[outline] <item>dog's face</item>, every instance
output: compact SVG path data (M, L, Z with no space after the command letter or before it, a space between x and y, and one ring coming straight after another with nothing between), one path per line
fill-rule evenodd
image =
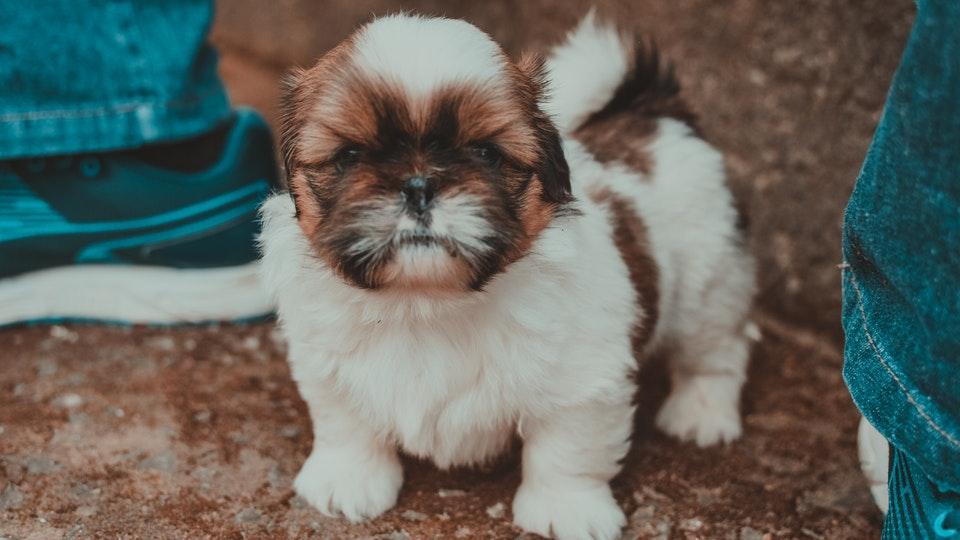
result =
M569 175L556 129L539 107L543 83L542 62L532 58L513 63L487 35L463 21L398 16L379 19L363 27L309 69L291 75L284 105L281 141L289 187L296 204L299 224L318 255L352 285L373 289L395 287L422 290L478 290L511 262L523 256L560 208L571 200Z

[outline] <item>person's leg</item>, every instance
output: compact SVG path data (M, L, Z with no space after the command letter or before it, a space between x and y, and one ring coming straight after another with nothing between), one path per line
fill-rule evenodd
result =
M218 77L216 53L205 41L214 14L211 0L141 0L98 2L0 0L0 115L0 160L22 157L88 153L137 147L151 142L183 139L206 132L227 120L231 113L226 93Z
M960 273L960 1L919 0L915 26L891 88L881 121L846 211L844 226L844 308L845 352L844 375L854 400L865 417L891 444L889 507L884 535L891 538L937 538L960 534L948 531L952 512L960 511Z
M889 473L889 509L884 523L883 538L894 539L960 539L960 498L956 492L940 489L903 451L891 446Z
M257 286L255 236L258 231L256 208L277 179L270 134L264 122L252 111L232 112L216 70L216 55L205 39L212 17L212 3L206 0L23 3L0 0L0 119L0 324L56 319L89 319L125 322L169 323L248 318L269 313L272 305Z

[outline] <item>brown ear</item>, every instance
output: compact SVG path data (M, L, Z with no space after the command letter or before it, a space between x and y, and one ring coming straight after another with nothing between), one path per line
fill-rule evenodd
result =
M542 154L537 174L543 186L544 197L551 202L560 203L568 202L572 197L572 192L569 168L563 152L561 140L556 128L550 119L545 114L542 119L538 121L539 125L535 127Z
M293 171L296 164L296 153L303 121L299 113L302 105L302 100L299 96L299 89L305 70L298 68L294 68L283 77L281 81L279 145L288 187L289 187Z
M281 157L283 164L286 187L292 198L296 209L296 216L300 218L300 206L297 199L297 190L293 183L293 176L297 163L297 149L299 145L299 138L303 123L300 111L303 105L302 100L298 94L305 70L301 68L294 68L285 75L281 80L279 143Z
M525 81L525 100L529 108L528 113L532 119L534 134L537 140L540 152L536 173L543 187L543 196L545 200L555 203L564 203L572 199L572 192L569 168L563 152L560 134L551 119L542 109L540 104L544 97L547 85L547 77L544 58L538 55L525 54L517 64Z

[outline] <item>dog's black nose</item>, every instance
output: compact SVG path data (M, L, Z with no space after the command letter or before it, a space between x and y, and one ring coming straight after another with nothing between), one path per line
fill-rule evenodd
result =
M405 198L405 204L410 211L418 215L424 214L428 209L434 197L434 187L425 177L417 175L410 178L405 182L402 188L402 192Z

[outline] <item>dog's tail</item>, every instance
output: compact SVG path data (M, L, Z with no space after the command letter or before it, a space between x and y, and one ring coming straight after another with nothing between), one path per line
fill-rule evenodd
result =
M545 108L555 122L561 134L568 135L587 123L628 110L650 116L668 116L677 117L691 124L695 123L678 97L680 89L671 65L662 63L655 45L642 45L634 35L621 32L611 24L597 19L592 9L569 34L565 41L552 50L547 60L547 70L550 80L550 92Z

